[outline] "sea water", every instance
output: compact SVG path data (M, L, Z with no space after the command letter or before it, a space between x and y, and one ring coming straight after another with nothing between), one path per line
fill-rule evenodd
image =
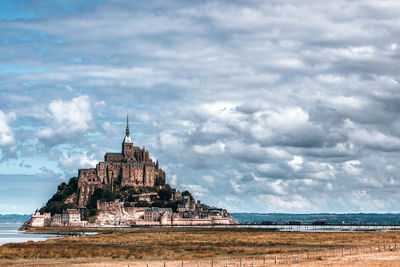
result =
M44 234L33 234L25 233L17 230L21 227L21 224L6 224L0 223L0 245L2 245L6 243L16 243L30 241L41 241L57 237L56 235Z
M234 219L235 219L240 223L263 223L284 224L290 222L296 222L302 224L312 224L318 222L323 222L327 224L357 224L380 225L400 225L400 213L385 213L381 214L367 213L347 213L337 214L333 213L305 214L296 214L274 213L232 213Z

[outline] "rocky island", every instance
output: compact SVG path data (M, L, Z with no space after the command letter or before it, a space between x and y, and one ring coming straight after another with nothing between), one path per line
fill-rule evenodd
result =
M103 162L98 162L96 168L80 169L77 177L71 178L68 183L62 183L58 186L57 191L39 211L38 209L24 225L34 227L59 226L102 226L106 225L117 226L176 226L211 225L224 225L237 223L225 209L207 205L195 200L189 191L180 192L166 183L166 174L159 166L158 160L155 162L151 159L147 150L134 145L130 136L129 121L127 115L126 132L122 144L122 153L106 153Z

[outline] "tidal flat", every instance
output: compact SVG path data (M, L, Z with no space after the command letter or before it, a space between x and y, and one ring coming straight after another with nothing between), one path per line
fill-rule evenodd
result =
M69 234L96 231L97 235L91 236L69 236L37 242L11 243L0 246L0 265L19 264L47 265L57 262L61 264L73 264L108 261L117 262L121 261L134 263L138 261L157 261L196 260L247 257L259 257L263 255L283 255L371 246L379 244L390 244L400 243L400 232L324 233L284 232L272 231L268 229L224 228L89 228L35 228L28 231L38 233Z

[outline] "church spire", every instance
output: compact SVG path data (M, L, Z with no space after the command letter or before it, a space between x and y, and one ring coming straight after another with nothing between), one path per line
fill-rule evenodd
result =
M123 141L123 143L132 143L130 136L129 121L128 115L127 113L126 129L126 135Z
M127 114L126 129L126 136L129 137L130 137L129 123L128 114Z

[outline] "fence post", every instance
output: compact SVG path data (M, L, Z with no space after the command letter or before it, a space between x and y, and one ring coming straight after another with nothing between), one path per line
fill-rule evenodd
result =
M309 252L307 250L307 261L309 261Z
M242 267L242 258L240 258L240 267Z
M342 248L342 257L344 257L344 248Z
M352 255L352 248L350 248L350 255Z
M254 267L254 258L252 258L252 267Z
M200 267L200 260L198 260L197 263L197 267Z
M214 265L214 263L212 259L211 261L211 267L215 266Z
M164 267L166 267L166 263L164 261ZM129 266L128 265L128 267L129 267Z
M228 267L228 257L226 260L226 267Z
M182 267L184 267L184 262L182 260Z
M298 253L298 263L300 263L300 253Z
M286 255L286 264L288 264L288 255Z
M275 256L275 265L277 265L277 256ZM265 265L265 257L264 259L264 267Z

